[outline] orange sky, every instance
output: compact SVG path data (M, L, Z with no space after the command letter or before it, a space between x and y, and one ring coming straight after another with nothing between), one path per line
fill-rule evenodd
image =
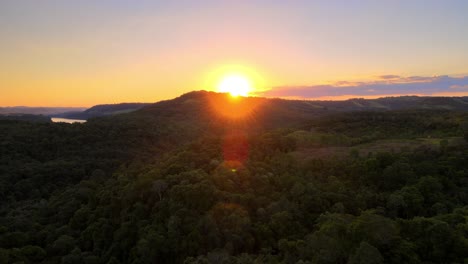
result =
M364 1L343 4L333 1L296 1L292 3L269 1L229 2L194 1L163 3L152 1L91 1L61 2L46 0L40 2L4 0L0 5L0 106L26 105L31 106L91 106L97 104L127 102L152 102L172 98L193 90L214 90L218 79L232 68L240 69L251 78L258 90L269 90L275 87L310 86L335 83L339 81L371 81L382 75L420 76L461 75L468 73L468 37L465 33L468 26L464 11L468 5L462 1L450 4L439 1L426 1L424 10L417 4L394 1ZM430 94L467 95L466 90L443 88ZM420 94L410 89L401 94ZM348 94L338 94L331 97L344 98ZM378 96L378 94L356 96Z

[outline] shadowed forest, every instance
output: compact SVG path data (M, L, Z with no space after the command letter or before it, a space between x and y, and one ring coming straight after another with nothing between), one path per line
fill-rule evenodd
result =
M148 105L134 112L89 119L85 124L72 124L0 120L0 263L134 263L377 263L468 263L468 112L442 109L362 110L339 111L301 101L255 98L230 98L224 94L193 92L174 99Z

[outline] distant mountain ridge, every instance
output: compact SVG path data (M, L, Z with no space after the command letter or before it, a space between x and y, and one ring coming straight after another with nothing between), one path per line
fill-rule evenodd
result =
M19 106L15 106L13 107L0 107L0 114L4 115L19 114L43 115L52 115L61 114L67 112L78 112L86 110L86 108L82 107L35 107Z
M53 115L53 117L58 117L65 118L86 120L90 118L97 117L114 115L119 114L128 113L142 108L145 106L149 105L149 103L120 103L118 104L109 104L97 105L83 111L77 112L78 111L69 112Z
M449 110L468 111L468 97L430 97L408 96L402 96L398 97L387 97L375 99L351 99L344 101L312 101L319 105L333 109L340 110L392 110L415 109Z
M51 118L47 116L43 115L25 114L0 114L0 121L8 120L13 121L11 120L20 121L38 122L47 123L52 122Z

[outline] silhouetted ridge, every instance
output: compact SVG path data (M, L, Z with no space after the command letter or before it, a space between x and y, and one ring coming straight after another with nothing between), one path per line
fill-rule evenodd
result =
M59 117L75 119L88 119L94 117L107 116L119 114L128 113L139 109L149 104L147 103L121 103L119 104L109 104L97 105L90 108L82 112L69 112L57 115L54 115L54 117Z

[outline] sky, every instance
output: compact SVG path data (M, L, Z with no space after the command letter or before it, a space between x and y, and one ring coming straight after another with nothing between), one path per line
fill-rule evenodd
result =
M257 96L311 99L344 99L352 97L368 98L403 95L440 95L453 96L468 95L468 0L408 0L376 1L370 0L278 1L233 1L79 0L1 0L0 5L0 106L91 106L97 104L127 102L153 102L173 98L193 90L216 90L216 81L229 71L239 71L251 78Z

